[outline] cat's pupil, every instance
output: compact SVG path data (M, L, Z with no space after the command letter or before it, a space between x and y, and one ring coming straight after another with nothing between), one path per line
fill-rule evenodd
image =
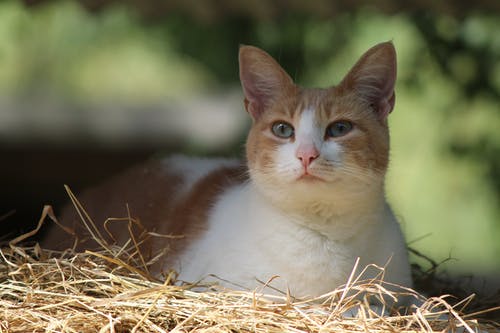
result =
M281 138L289 138L293 136L294 134L294 130L293 126L285 122L277 122L273 124L272 129L273 134Z
M340 137L348 133L352 128L353 127L351 122L347 121L336 121L329 125L326 130L326 137Z

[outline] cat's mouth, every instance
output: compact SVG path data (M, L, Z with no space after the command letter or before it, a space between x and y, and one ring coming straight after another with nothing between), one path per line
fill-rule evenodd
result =
M306 171L307 172L303 172L297 179L297 181L316 182L320 181L323 182L326 180L316 175L310 173Z

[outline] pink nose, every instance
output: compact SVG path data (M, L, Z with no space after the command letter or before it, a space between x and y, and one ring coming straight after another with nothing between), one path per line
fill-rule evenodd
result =
M310 164L319 156L319 152L318 151L314 145L309 145L305 146L301 146L297 149L296 156L301 162L305 169L307 169Z

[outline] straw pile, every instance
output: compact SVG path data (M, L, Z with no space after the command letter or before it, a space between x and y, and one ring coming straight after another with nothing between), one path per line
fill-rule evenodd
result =
M215 285L180 285L175 283L175 275L171 274L163 281L156 281L138 266L134 266L129 253L121 248L111 248L97 252L75 253L71 251L63 252L50 252L35 245L20 245L31 233L12 241L0 250L0 332L206 332L210 331L225 332L413 332L459 331L466 332L494 331L500 327L496 323L479 322L473 318L481 313L464 314L471 297L450 306L448 296L426 298L411 290L404 290L403 294L410 295L422 303L408 314L401 314L388 309L377 309L369 305L371 299L394 300L403 295L390 292L384 282L362 280L356 275L352 275L346 285L316 299L297 300L289 296L267 296L261 291L250 292L221 290ZM41 220L51 214L47 207Z

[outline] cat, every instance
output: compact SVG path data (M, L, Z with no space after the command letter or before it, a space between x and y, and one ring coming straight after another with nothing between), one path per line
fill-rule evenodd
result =
M396 53L392 42L383 42L366 51L338 85L324 89L299 87L271 56L257 47L241 46L239 50L240 79L244 95L244 106L253 121L246 142L246 162L230 159L209 159L181 156L153 159L82 193L78 198L93 220L100 223L110 217L130 216L139 220L146 230L159 234L181 237L151 237L146 244L150 258L163 249L167 254L158 260L153 271L158 275L172 268L178 272L180 281L195 282L212 275L224 286L253 290L274 277L270 284L275 290L288 291L295 297L315 297L326 293L347 282L358 256L362 267L371 264L386 266L384 280L410 288L412 284L405 242L399 225L385 198L384 180L389 158L389 133L387 119L395 104ZM95 246L90 238L85 239L81 220L72 206L67 206L59 219L79 236L79 249ZM55 227L42 242L47 247L71 247L73 240L60 229ZM108 224L118 243L131 237L123 223L115 221Z

